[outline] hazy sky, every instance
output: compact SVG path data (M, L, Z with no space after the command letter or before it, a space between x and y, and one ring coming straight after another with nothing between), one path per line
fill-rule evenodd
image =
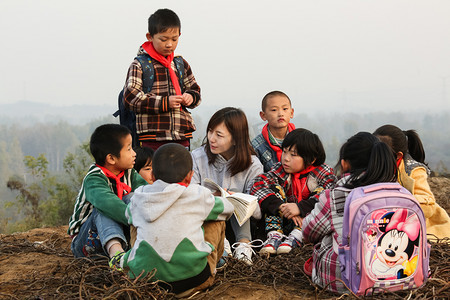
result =
M343 111L359 109L367 111L415 109L434 110L450 109L450 1L420 0L384 0L344 1L340 0L238 1L191 0L187 1L126 1L0 0L0 7L0 94L0 103L10 103L26 100L60 105L83 104L116 105L118 91L122 88L127 70L147 32L147 17L157 9L165 7L173 9L180 17L182 24L182 35L176 52L182 54L192 67L197 80L202 89L203 103L222 106L259 107L261 99L270 90L282 90L290 96L297 112L339 109Z

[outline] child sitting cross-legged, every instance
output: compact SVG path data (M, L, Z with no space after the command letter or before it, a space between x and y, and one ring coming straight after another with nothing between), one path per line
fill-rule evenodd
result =
M333 169L324 163L326 156L323 146L318 136L308 130L301 128L292 131L283 139L281 160L268 172L256 177L249 193L258 197L261 210L265 217L265 230L268 238L259 253L264 254L277 254L288 253L295 247L299 246L302 240L302 234L301 230L303 218L313 209L319 194L323 189L333 188L336 178Z
M158 281L163 287L168 288L179 297L187 296L209 287L213 283L217 263L224 250L225 222L233 213L233 206L227 199L213 196L210 190L197 184L190 184L193 173L193 164L191 155L186 148L179 144L169 143L158 148L153 157L153 184L144 186L136 190L127 209L126 214L130 223L137 228L137 239L132 249L125 253L121 261L121 267L128 270L128 275L132 278L143 277L152 270L156 270L152 279Z
M110 267L116 267L116 262L129 244L129 229L127 220L125 216L125 211L131 194L138 187L146 184L145 180L133 169L136 155L132 148L132 137L130 131L126 127L116 124L104 124L95 129L90 140L90 150L95 160L84 179L74 207L74 212L70 219L68 233L72 238L71 249L75 257L88 257L96 255L107 255L111 258Z

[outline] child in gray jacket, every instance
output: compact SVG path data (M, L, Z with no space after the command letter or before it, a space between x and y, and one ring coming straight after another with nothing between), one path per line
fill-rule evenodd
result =
M144 186L136 190L127 209L126 214L130 224L134 225L137 229L137 239L132 249L124 254L121 262L122 268L129 268L129 277L134 278L143 273L144 277L148 272L157 269L153 279L166 282L171 286L171 291L179 296L187 296L208 287L213 283L216 265L224 250L225 221L233 214L233 205L224 198L213 196L210 190L197 184L190 184L193 173L192 169L193 163L190 153L180 144L171 143L161 146L155 153L153 159L153 184Z

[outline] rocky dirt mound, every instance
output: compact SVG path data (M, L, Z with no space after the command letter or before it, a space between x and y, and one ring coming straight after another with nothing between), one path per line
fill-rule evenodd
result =
M70 240L66 234L67 226L52 228L38 228L27 232L8 235L0 235L0 299L7 299L113 299L171 299L173 295L161 289L154 283L145 280L133 281L127 278L123 273L111 270L107 266L107 259L101 258L96 260L74 259L70 251ZM192 299L327 299L337 298L337 295L329 293L314 285L302 270L303 264L311 255L311 244L286 255L267 258L257 256L253 266L249 267L235 260L230 260L226 268L218 274L214 286L208 291L195 295ZM391 293L387 295L373 297L372 299L429 299L450 299L450 263L449 259L450 245L449 240L432 242L432 248L430 261L431 277L423 288L415 291ZM430 184L440 205L450 211L450 178L430 178ZM339 298L357 298L350 294Z

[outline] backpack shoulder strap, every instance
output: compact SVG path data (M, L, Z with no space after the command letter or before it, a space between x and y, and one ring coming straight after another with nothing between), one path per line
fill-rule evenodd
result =
M143 79L143 89L144 93L149 93L151 90L153 85L154 79L154 67L152 62L152 58L147 54L141 54L136 57L140 64L143 72L142 81Z
M180 86L180 87L183 93L184 91L184 73L185 69L184 66L184 62L182 56L175 56L173 60L175 64L175 66L177 70Z

